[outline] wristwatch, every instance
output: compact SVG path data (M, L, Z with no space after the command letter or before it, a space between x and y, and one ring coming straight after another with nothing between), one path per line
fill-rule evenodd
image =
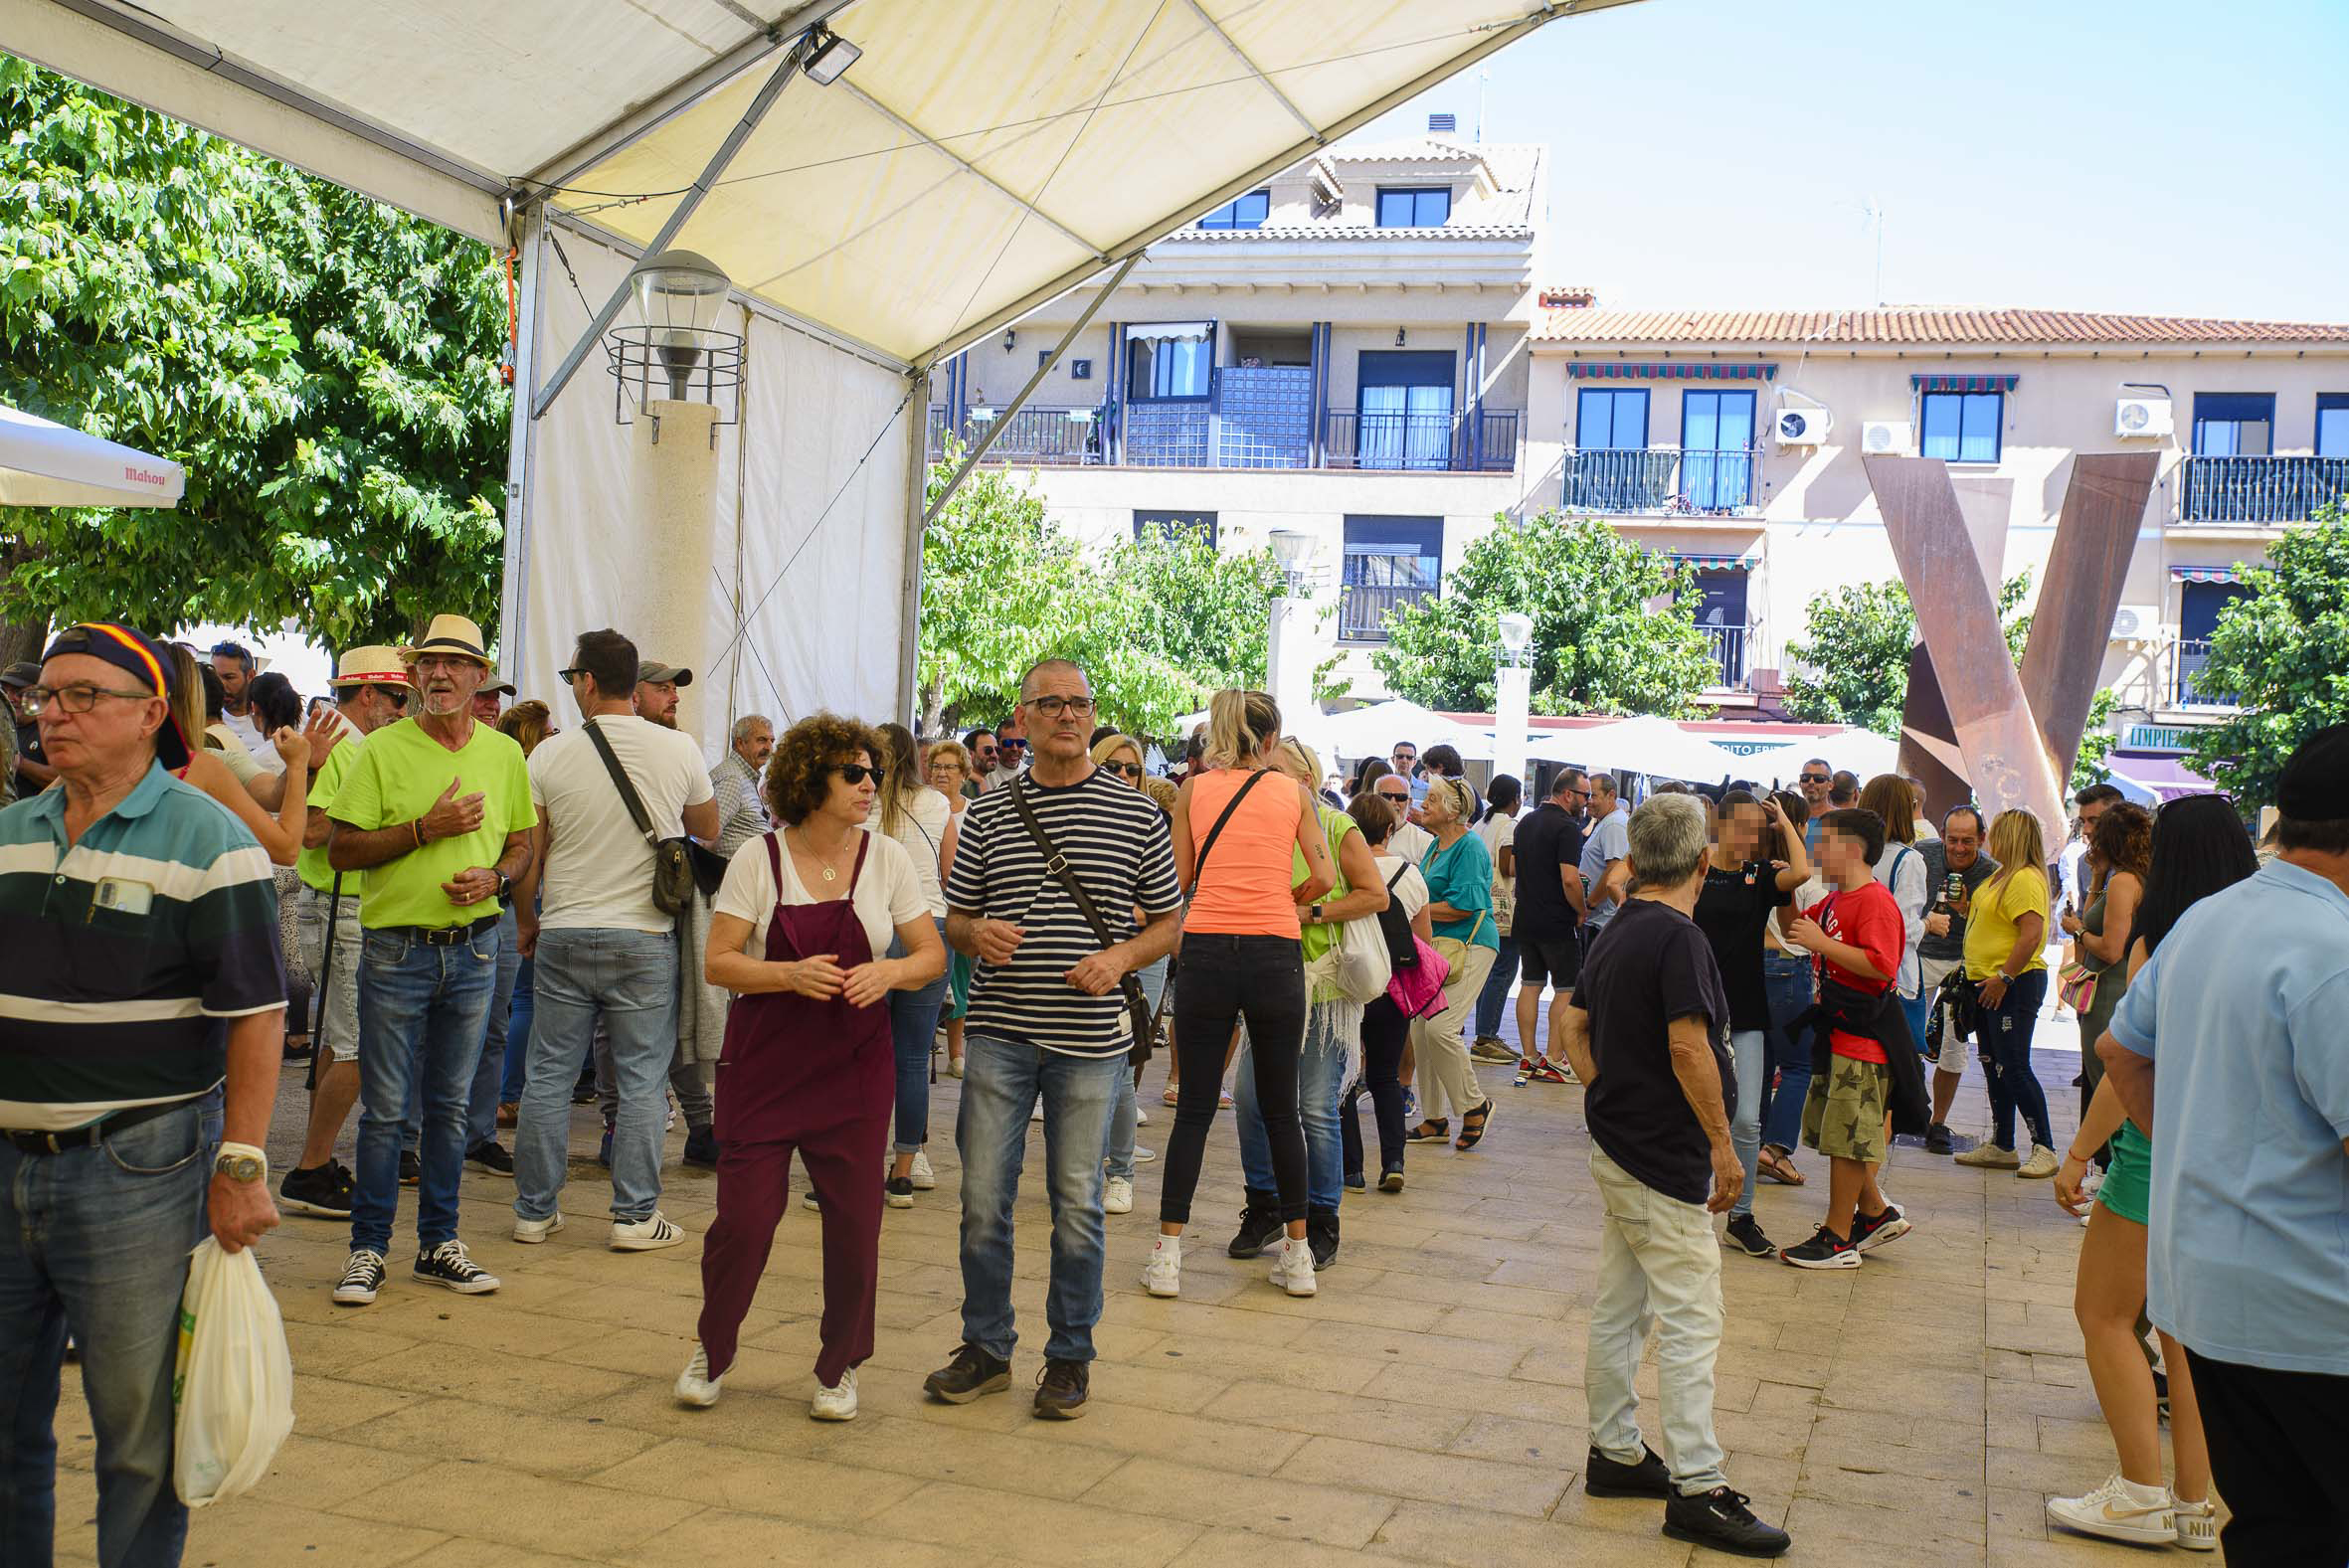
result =
M510 899L513 885L512 878L501 870L492 868L497 880L497 897L501 902Z
M250 1183L263 1179L267 1172L267 1158L248 1150L242 1151L225 1149L217 1157L214 1168L215 1173L241 1183Z
M1316 924L1326 923L1326 916L1324 906L1318 902L1309 906L1310 922Z

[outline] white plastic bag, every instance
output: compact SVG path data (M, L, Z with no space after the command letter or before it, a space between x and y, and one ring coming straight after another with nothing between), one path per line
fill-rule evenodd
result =
M1366 1003L1385 993L1391 978L1391 961L1382 930L1375 915L1361 917L1342 923L1338 942L1333 947L1336 962L1334 980L1341 993L1354 1002Z
M229 1255L209 1235L193 1250L181 1306L174 1386L176 1490L191 1508L231 1498L254 1486L266 1473L293 1424L290 1356L279 1308L262 1277L252 1248Z

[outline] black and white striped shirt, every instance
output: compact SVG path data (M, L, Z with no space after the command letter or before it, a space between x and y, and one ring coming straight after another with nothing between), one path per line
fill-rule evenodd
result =
M1024 791L1041 827L1099 908L1114 942L1132 937L1134 907L1156 916L1180 905L1167 818L1149 796L1099 769L1076 784L1046 788L1024 774L1015 784L984 794L966 810L945 894L950 910L1018 925L1025 935L1010 964L977 963L967 1029L1065 1054L1092 1057L1122 1056L1131 1046L1131 1023L1119 990L1093 997L1067 983L1066 971L1104 946L1053 875L1013 806L1011 789Z

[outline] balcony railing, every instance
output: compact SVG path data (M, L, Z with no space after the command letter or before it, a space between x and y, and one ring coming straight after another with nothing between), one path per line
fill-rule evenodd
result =
M1566 510L1610 514L1644 514L1710 516L1748 516L1758 514L1760 449L1685 450L1675 447L1591 449L1568 448L1564 454L1562 504Z
M2173 644L2172 662L2173 668L2172 695L2176 707L2236 707L2240 702L2235 694L2205 694L2198 685L2196 678L2209 661L2213 644L2208 639L2180 639Z
M1747 652L1750 627L1745 625L1709 624L1702 627L1709 639L1719 674L1719 686L1731 690L1743 690L1747 674Z
M2184 523L2230 523L2275 526L2307 520L2323 505L2349 494L2349 457L2294 455L2195 455L2184 457L2177 474L2178 520Z
M1399 606L1415 604L1436 594L1434 587L1347 584L1341 588L1339 637L1345 641L1387 641L1386 618Z
M988 460L1021 464L1054 465L1096 464L1102 461L1101 422L1097 410L1029 405L1011 416L988 453ZM943 457L947 428L946 412L942 406L930 407L930 454L933 460ZM963 430L956 433L966 448L977 444L997 420L967 413Z
M1523 421L1521 411L1489 409L1461 414L1433 414L1329 412L1325 436L1325 465L1329 467L1402 471L1509 472L1515 470Z

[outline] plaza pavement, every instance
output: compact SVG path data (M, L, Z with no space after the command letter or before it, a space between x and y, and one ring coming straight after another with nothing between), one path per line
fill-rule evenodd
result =
M1347 1196L1342 1255L1315 1300L1291 1300L1222 1252L1240 1192L1229 1118L1217 1119L1179 1302L1143 1295L1161 1164L1141 1165L1135 1214L1110 1220L1108 1291L1087 1417L1071 1424L1033 1420L1027 1398L1040 1369L1048 1234L1035 1133L1018 1214L1017 1304L1022 1333L1011 1392L957 1409L924 1401L919 1383L959 1342L954 1080L941 1077L932 1117L939 1189L884 1217L876 1355L860 1373L861 1417L842 1427L807 1418L819 1299L818 1216L791 1208L718 1407L679 1409L669 1389L691 1346L715 1176L673 1163L684 1129L671 1133L663 1208L692 1238L660 1254L610 1253L592 1111L576 1115L567 1230L536 1249L509 1240L511 1182L467 1172L461 1234L504 1289L464 1299L408 1280L414 1196L405 1192L390 1281L373 1307L333 1307L348 1227L290 1215L260 1251L284 1312L296 1370L296 1425L267 1481L242 1498L194 1513L188 1564L547 1568L557 1564L1183 1564L1271 1561L1293 1568L1353 1563L1676 1565L1722 1560L1660 1536L1660 1504L1586 1497L1583 1338L1599 1234L1577 1088L1510 1087L1507 1071L1483 1070L1500 1108L1482 1150L1413 1145L1405 1193ZM1717 1421L1732 1482L1795 1537L1790 1562L2010 1567L2145 1560L2143 1551L2049 1532L2044 1497L2089 1489L2114 1467L2069 1310L2079 1228L2055 1207L2048 1182L1970 1170L1901 1146L1886 1182L1918 1229L1854 1272L1808 1273L1727 1253ZM59 1417L61 1562L92 1561L92 1443L72 1367ZM1803 1150L1807 1188L1761 1187L1756 1214L1781 1245L1807 1237L1824 1204L1824 1162ZM2077 1121L2076 1057L2061 1047L2038 1056L2062 1136ZM282 1161L301 1128L299 1069L288 1067L271 1145ZM1147 1076L1145 1146L1164 1149L1163 1057ZM1977 1064L1954 1122L1963 1132L1987 1125ZM1645 1432L1657 1436L1652 1348L1640 1384ZM2070 1048L2075 1030L2056 1023L2041 1040Z

